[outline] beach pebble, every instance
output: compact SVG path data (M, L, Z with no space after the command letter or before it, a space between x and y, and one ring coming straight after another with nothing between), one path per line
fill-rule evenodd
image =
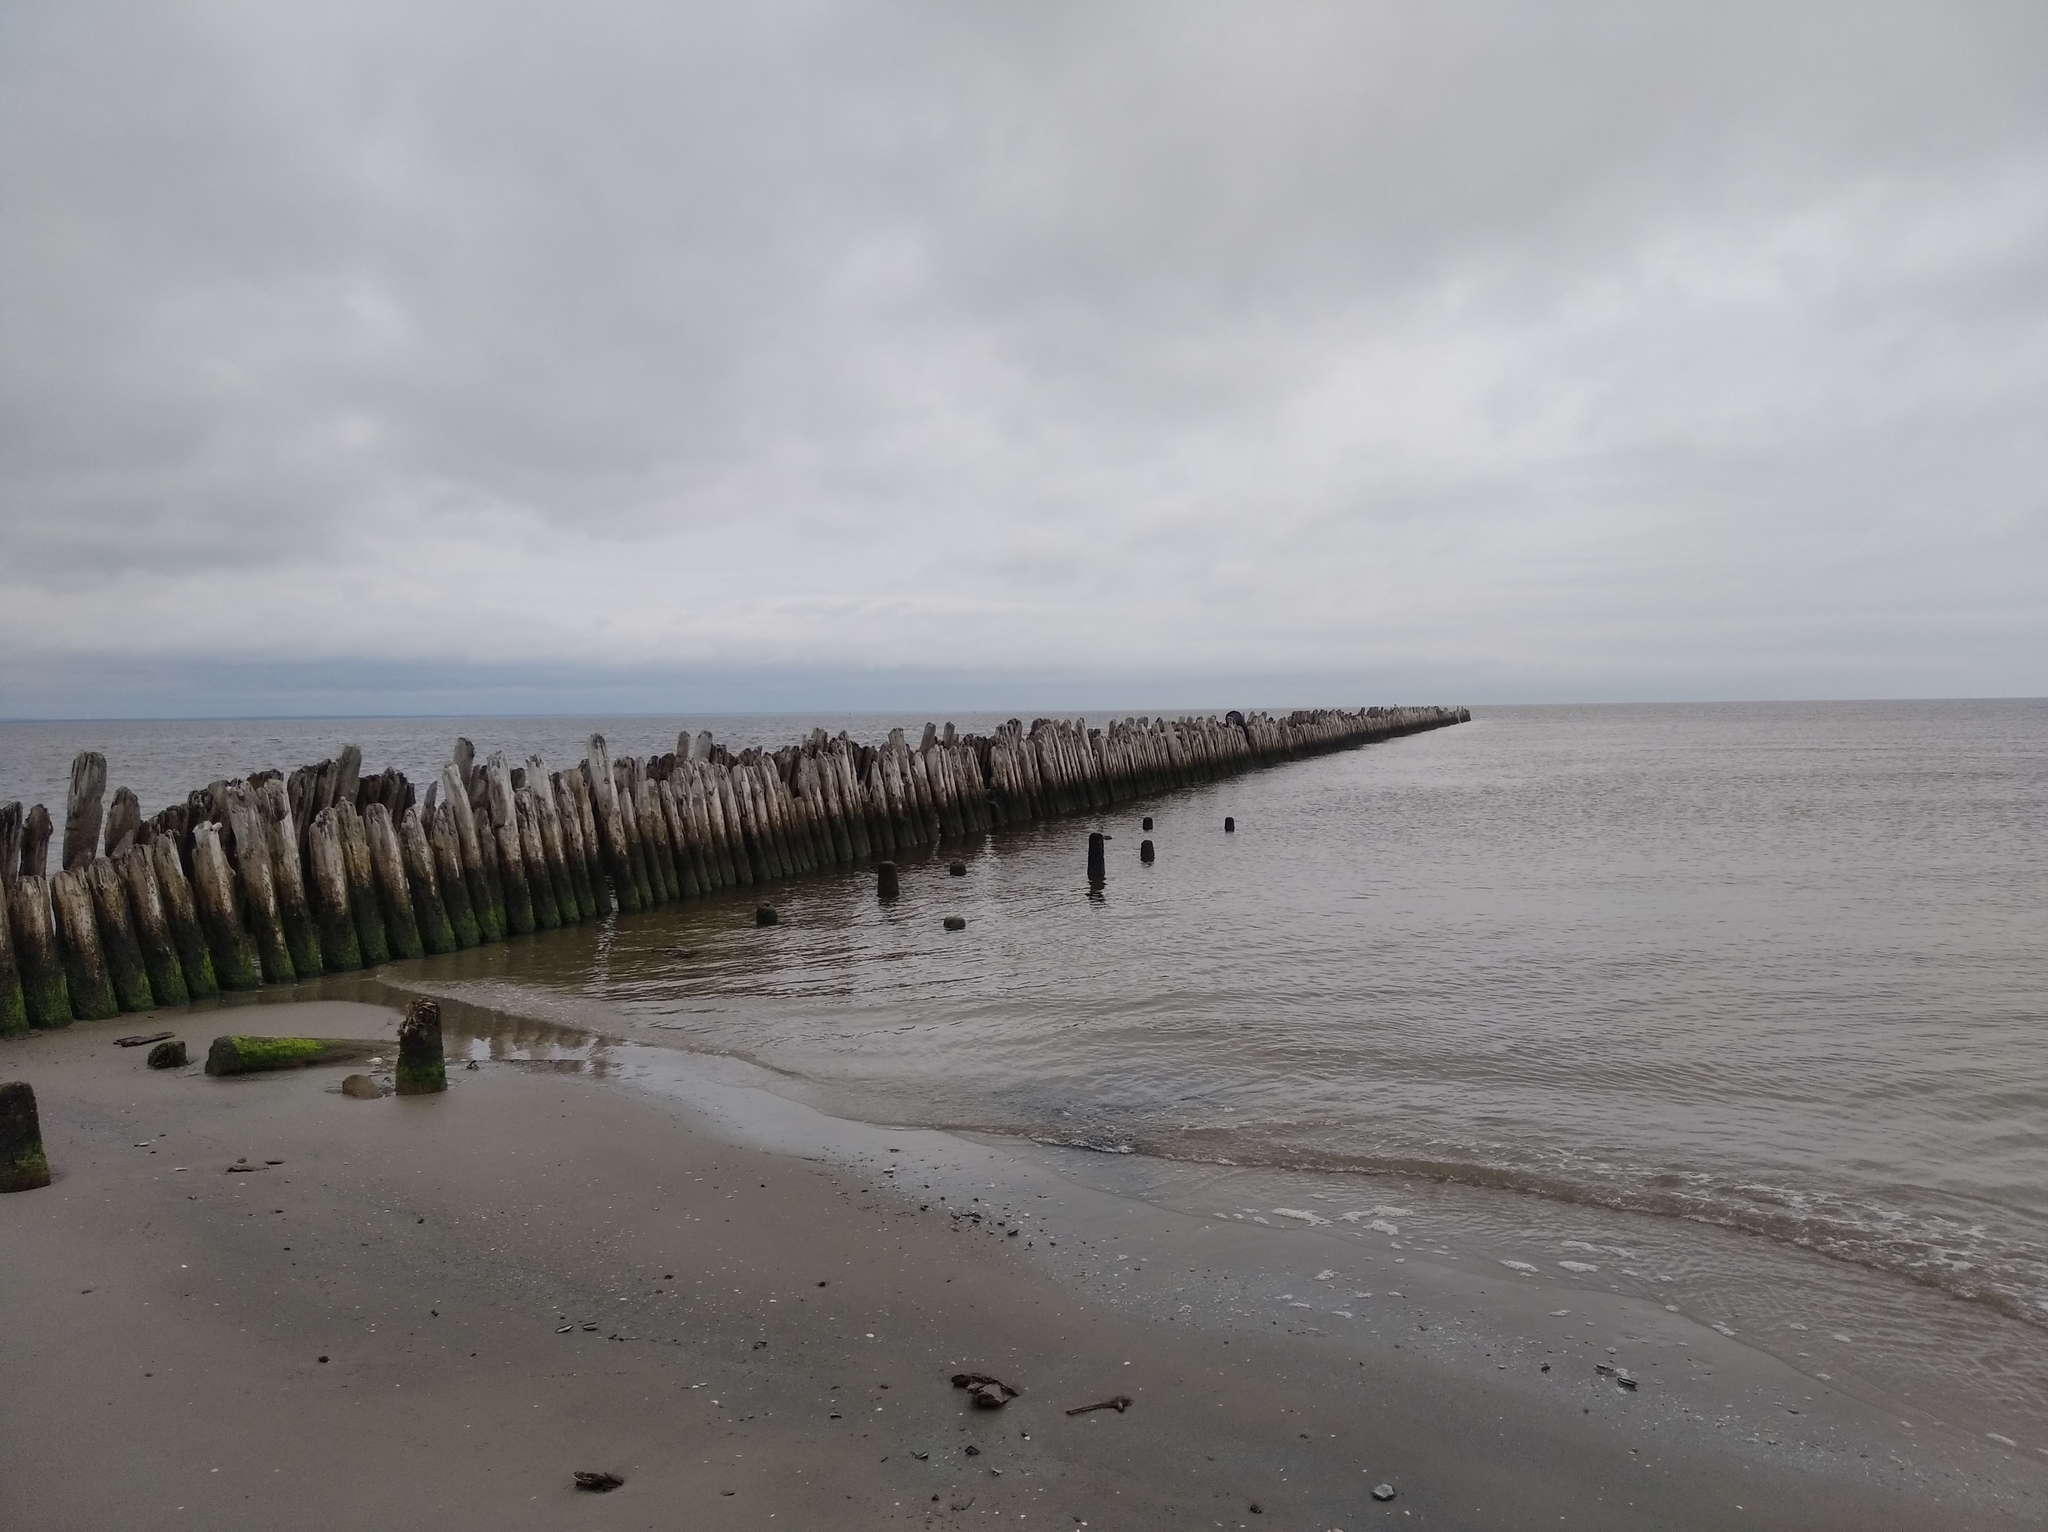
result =
M607 1472L577 1471L573 1476L576 1486L580 1490L599 1492L608 1492L621 1486L625 1482L621 1476Z
M1396 1490L1389 1483L1382 1483L1375 1486L1371 1491L1373 1498L1377 1501L1385 1502L1392 1501L1396 1496Z
M365 1074L351 1074L342 1081L341 1090L344 1095L356 1099L378 1099L381 1094L379 1087L371 1077Z
M146 1057L148 1068L159 1070L183 1067L189 1062L186 1043L179 1040L158 1042Z
M967 923L964 917L952 915L944 918L944 928L949 931L959 931L965 929Z

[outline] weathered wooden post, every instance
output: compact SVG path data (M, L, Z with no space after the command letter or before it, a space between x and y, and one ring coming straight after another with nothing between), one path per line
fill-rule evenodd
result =
M418 808L407 808L397 827L402 862L412 905L425 952L441 956L459 949L439 884L435 858L420 821Z
M221 988L230 991L256 989L261 983L260 961L255 942L243 926L238 907L234 874L219 838L219 827L207 820L193 825L193 872L198 913L206 934L215 975Z
M643 907L632 873L631 857L611 762L603 735L594 733L590 736L584 772L602 855L616 905L621 912L636 912Z
M21 876L8 894L8 911L16 961L20 971L25 1011L31 1027L50 1029L67 1025L73 1020L68 984L55 933L54 920L47 880L37 873Z
M900 887L897 864L892 861L882 861L877 864L877 887L878 897L883 900L893 900L900 896Z
M1091 883L1100 884L1106 880L1105 834L1099 832L1091 832L1089 836L1087 860L1088 876Z
M55 873L50 880L50 890L73 1015L80 1020L100 1020L119 1014L119 1007L100 941L92 898L83 869Z
M62 869L68 871L90 862L98 853L103 814L103 800L106 784L106 761L104 755L91 751L80 751L74 759L67 797L65 827L62 848Z
M1141 840L1140 851L1140 859L1142 863L1151 864L1155 859L1154 843L1149 839Z
M48 848L53 832L52 820L45 806L38 803L32 807L23 822L20 844L19 872L23 876L43 876L47 874Z
M152 993L158 1005L183 1005L189 1002L190 995L147 846L132 843L111 860L127 896L127 901L134 914L135 934Z
M589 880L589 860L584 846L581 813L569 778L561 772L543 774L544 788L537 786L537 790L547 792L553 807L553 816L560 842L561 861L568 881L568 888L581 920L598 919L601 913Z
M87 884L97 924L103 956L120 1010L132 1012L151 1009L157 1003L145 964L125 886L113 863L104 858L96 858L78 871Z
M362 966L361 947L352 909L345 855L336 809L329 807L315 811L307 828L307 860L311 875L310 902L319 926L323 964L329 972L352 971Z
M104 830L104 854L110 858L134 845L137 841L142 823L139 801L135 793L127 787L120 787L114 793L106 815Z
M0 1193L18 1192L49 1186L51 1176L41 1136L36 1103L32 1087L25 1081L0 1083Z
M1142 819L1142 830L1146 832L1150 832L1154 829L1153 817L1147 816Z
M391 946L365 821L352 802L340 801L333 808L344 857L351 912L357 932L361 959L364 967L374 967L390 960Z
M514 791L512 797L513 821L516 828L536 928L542 930L558 929L562 923L553 885L547 869L544 847L536 820L534 796L530 788L522 786Z
M439 887L453 937L458 948L466 949L478 946L482 938L471 899L453 814L448 803L436 803L425 831L433 854Z
M1234 833L1235 827L1234 817L1226 816L1223 827L1225 833Z
M18 800L0 804L0 891L11 890L22 874L21 847L24 826L22 806Z
M362 816L387 937L393 957L404 959L417 958L425 953L406 877L403 856L389 808L382 802L371 802Z
M199 915L192 886L186 875L177 842L167 835L160 835L145 847L163 907L188 995L195 1000L218 994L219 984L204 926Z
M466 771L452 760L441 772L442 804L452 819L464 880L481 941L501 941L507 932L501 898L486 877L477 828L467 786Z
M486 802L490 830L495 840L502 893L505 899L508 931L519 935L530 934L536 929L536 914L508 771L502 752L493 752L484 770L488 790Z
M0 880L0 1038L28 1032L30 1025L11 933L11 918L9 910L11 890L6 880Z
M286 936L274 879L268 816L258 805L254 791L241 783L227 788L227 822L233 841L233 863L241 890L244 921L256 945L264 983L293 983L298 973Z
M416 998L409 1004L399 1030L397 1062L395 1072L396 1093L401 1096L439 1093L447 1090L441 1020L437 1002L430 998Z
M299 848L301 838L295 826L285 782L273 776L257 792L257 814L267 835L273 883L287 946L295 971L301 977L316 977L324 968L324 958L317 924L313 918L305 884Z

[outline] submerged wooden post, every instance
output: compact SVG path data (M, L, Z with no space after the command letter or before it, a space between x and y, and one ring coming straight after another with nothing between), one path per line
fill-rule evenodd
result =
M40 1132L39 1119L33 1089L26 1081L0 1082L0 1193L17 1192L49 1186L51 1176Z
M90 892L108 973L120 1010L131 1012L152 1009L157 1003L146 967L126 888L113 862L98 857L79 871Z
M381 802L372 802L364 812L363 821L387 937L393 958L416 958L425 954L406 876L403 855L388 806Z
M589 754L584 766L585 785L593 807L593 816L605 867L617 906L622 912L635 912L643 907L632 873L631 856L606 742L601 734L592 734L589 740Z
M401 1096L439 1093L447 1090L441 1020L437 1002L430 998L416 998L409 1004L399 1030L397 1062L395 1072L396 1093Z
M83 1020L105 1019L119 1014L119 1006L100 941L92 896L82 868L56 873L50 880L51 897L56 916L60 947L74 1017Z
M30 1026L47 1029L65 1026L73 1020L68 984L55 933L53 912L46 878L36 873L20 877L8 895L8 914L16 961L19 968L25 1010Z
M328 972L354 971L362 966L362 954L351 903L345 853L335 808L317 809L306 828L307 859L310 875L309 899L320 933L323 964Z
M1234 833L1235 827L1234 817L1226 816L1223 827L1225 833Z
M110 860L134 917L134 933L155 1002L159 1005L184 1005L190 997L147 847L132 844Z
M887 860L877 863L877 891L879 899L892 900L900 896L900 884L897 864Z
M1088 841L1087 866L1087 876L1091 882L1099 884L1106 880L1105 836L1100 832L1091 832Z
M192 886L186 875L176 841L162 834L143 848L147 853L189 998L202 999L218 993L220 987L204 927L201 922Z
M106 759L100 752L80 751L72 764L66 807L66 817L62 849L62 869L68 871L88 863L98 854L103 814L103 800L106 784Z
M1142 863L1151 864L1155 859L1154 843L1149 839L1141 840L1140 851L1140 859Z
M254 940L244 928L239 913L234 875L219 837L219 826L204 820L193 826L193 873L198 913L207 937L215 974L222 990L237 991L257 988L261 982L260 960Z

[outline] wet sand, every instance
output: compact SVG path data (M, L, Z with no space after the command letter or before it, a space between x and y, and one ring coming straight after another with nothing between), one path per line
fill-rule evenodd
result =
M745 1124L743 1092L712 1113L689 1100L535 1065L487 1062L435 1098L358 1101L339 1094L340 1067L222 1082L191 1070L156 1074L112 1040L148 1017L0 1044L0 1075L36 1085L55 1185L0 1200L0 1522L22 1528L682 1527L1371 1527L1959 1528L2042 1524L2029 1468L1974 1476L1961 1443L1931 1449L1879 1401L1833 1394L1767 1442L1739 1424L1738 1401L1812 1386L1735 1345L1620 1306L1598 1322L1669 1337L1669 1367L1628 1394L1592 1372L1604 1348L1545 1334L1531 1300L1439 1276L1425 1301L1530 1339L1482 1358L1382 1323L1356 1335L1270 1321L1203 1323L1194 1300L1251 1280L1271 1253L1256 1232L1126 1203L1062 1177L1057 1160L938 1134L847 1128L829 1147L814 1128ZM173 1017L197 1059L220 1030L393 1036L395 1012L325 1001ZM961 1369L997 1374L1023 1393L1000 1411L975 1411L948 1378ZM605 1496L574 1490L574 1470L609 1470L627 1482ZM1065 1408L1118 1395L1132 1407L1068 1417Z

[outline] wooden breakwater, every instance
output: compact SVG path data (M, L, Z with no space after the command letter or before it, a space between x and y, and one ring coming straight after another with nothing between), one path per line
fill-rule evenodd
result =
M914 747L900 729L874 747L820 731L785 749L726 751L707 732L681 735L672 755L612 759L596 734L582 763L552 772L537 754L514 766L499 753L480 763L466 739L424 790L393 768L366 776L356 746L316 764L215 782L147 819L126 787L106 799L107 761L88 751L74 761L57 871L48 870L54 823L44 805L0 804L0 1033L57 1026L468 947L840 865L863 864L1016 824L1096 811L1134 798L1216 780L1247 769L1468 720L1464 708L1375 708L1179 719L1126 719L1095 730L1078 720L1011 721L986 737L928 725Z

